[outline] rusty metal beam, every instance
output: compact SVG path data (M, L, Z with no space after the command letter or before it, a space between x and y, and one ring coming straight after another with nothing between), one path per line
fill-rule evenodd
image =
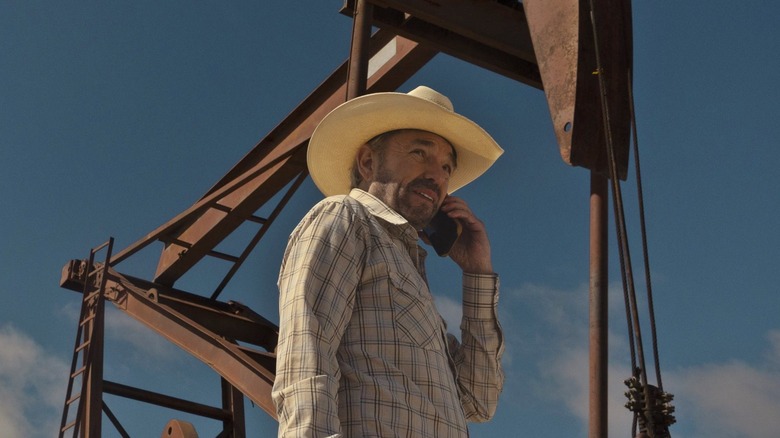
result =
M244 406L243 394L227 381L221 378L222 394L222 402L223 408L231 413L230 419L223 421L223 432L228 436L232 438L246 438L246 432Z
M228 339L248 343L259 346L269 351L274 351L278 338L278 327L273 323L240 303L229 301L227 303L205 298L201 296L174 289L166 288L164 292L158 292L163 290L146 282L137 281L135 286L150 290L156 287L158 291L156 298L157 302L183 315L212 332L217 333Z
M226 237L241 225L278 192L297 176L305 170L304 160L305 154L301 151L286 155L290 150L282 146L273 150L257 167L267 169L219 200L219 204L222 208L209 208L189 226L175 232L166 244L158 263L155 281L165 285L171 285L194 265L204 257Z
M525 60L531 62L535 62L534 49L523 10L505 6L495 1L461 0L433 1L427 0L369 0L376 5L404 12L433 25L469 39Z
M608 179L592 171L591 176L590 221L590 270L589 293L589 432L589 438L600 438L608 435L608 304L608 208L609 202Z
M561 156L567 164L584 167L609 177L605 125L601 102L602 91L599 85L599 75L605 79L606 87L603 93L610 109L606 117L612 139L619 178L625 179L627 172L630 134L629 89L631 85L629 73L632 62L631 9L629 0L594 0L595 29L591 18L590 3L586 0L525 0L523 4L528 22ZM603 68L599 72L596 63L597 46ZM598 42L593 36L598 33Z
M222 409L154 392L110 381L104 381L104 393L113 395L159 406L204 417L222 421L229 421L232 417L231 412L226 409Z
M434 47L444 53L539 89L542 85L524 12L520 9L513 9L494 2L481 2L477 4L472 0L456 0L440 3L417 1L383 1L375 0L374 24L415 41ZM352 15L355 0L347 0L341 12L346 15Z
M278 337L278 327L272 322L240 303L230 301L224 302L206 298L202 296L177 289L165 287L143 280L125 275L126 280L136 288L146 291L146 295L153 294L156 302L173 310L211 331L219 334L229 339L254 345L261 347L268 351L273 351L276 346ZM72 260L63 267L60 282L61 287L75 291L81 292L84 282L82 265L85 261L77 260ZM155 295L152 290L158 291Z
M215 254L214 248L246 220L253 220L255 212L295 179L306 176L306 149L309 137L320 120L332 109L357 93L395 90L440 51L535 87L544 87L563 160L592 170L592 247L591 280L592 299L602 307L607 283L605 262L603 181L597 179L607 170L606 131L612 132L619 176L625 178L628 154L627 93L630 87L631 45L630 0L524 0L522 9L504 6L494 1L467 0L346 0L341 13L352 13L357 1L361 15L355 27L364 33L374 24L381 29L368 40L352 37L359 45L352 54L353 70L349 75L346 61L195 204L105 263L113 266L155 241L165 242L153 282L128 277L108 269L106 297L122 310L209 365L223 377L223 408L234 411L232 418L223 418L226 428L244 419L239 390L272 416L276 415L270 396L274 375L278 328L269 321L237 303L225 303L171 288L173 284L205 256ZM592 387L605 388L605 329L597 327L591 333L595 353L590 360L599 362L591 371ZM64 268L62 287L81 287L76 261ZM592 325L599 326L607 320L605 310L591 306ZM590 29L588 2L597 4L594 29ZM592 419L598 436L606 429L606 418ZM592 402L592 408L606 413L603 393ZM602 116L598 104L600 96L607 95L609 110ZM596 53L604 60L602 69L596 69ZM109 391L129 392L109 382ZM606 78L607 90L599 89L599 78ZM236 427L233 433L240 437L244 430ZM222 255L226 260L240 260L230 255ZM262 351L238 343L261 347Z
M92 270L91 266L83 271L85 278L93 278L96 283L96 291L93 298L89 298L86 287L81 288L83 299L88 301L94 298L93 318L90 322L82 307L79 323L91 326L89 330L86 330L84 340L88 350L83 357L83 364L86 368L82 383L81 400L79 409L82 416L81 431L85 436L100 436L102 425L104 358L105 326L105 300L103 294L108 285L106 265L112 254L114 241L112 238L98 248L106 247L106 260L101 268ZM90 264L94 259L95 249L90 254ZM94 278L90 276L90 272L95 272Z
M310 125L315 112L332 99L344 86L347 75L348 61L345 61L290 113L285 118L282 122L273 129L252 149L221 179L205 194L208 196L236 180L251 169L276 147L283 143L295 143L296 141L285 141L303 124ZM391 32L379 32L372 35L370 45L372 55L393 41L395 35ZM297 140L299 144L309 138L302 138ZM406 55L410 58L417 50Z
M368 68L368 60L369 48L368 44L372 28L373 14L373 5L366 0L356 0L356 6L353 11L353 28L351 41L350 56L348 62L348 67L347 92L346 99L349 100L365 94L367 86Z
M114 303L120 310L149 327L199 360L209 365L228 382L276 419L276 411L270 396L275 374L275 357L272 352L275 347L275 338L278 333L276 326L247 309L163 287L147 281L123 275L110 268L105 276L106 299ZM74 261L66 265L73 269L64 269L61 285L73 286L83 282L83 270L79 269L80 262ZM268 351L266 352L238 345L238 341L258 345ZM187 298L193 301L185 303Z
M220 208L201 208L184 217L178 218L176 223L164 225L166 232L154 237L168 242L160 257L154 282L164 285L171 285L206 255L219 243L305 168L305 146L318 121L339 104L346 100L346 63L338 69L283 122L262 141L205 196L208 197L229 187L230 193L219 199ZM370 50L371 54L391 52L389 58L374 68L373 75L368 78L368 92L392 91L409 78L434 56L437 51L387 32L378 32L372 39ZM264 167L268 170L253 178L241 178ZM148 239L137 246L148 244Z
M256 166L229 183L215 190L169 221L148 234L143 238L124 249L111 258L111 266L115 266L155 241L172 242L184 246L189 244L177 239L176 233L190 225L207 211L211 209L227 213L236 213L228 207L222 206L219 202L251 180L264 176L268 176L268 170L284 160L289 167L302 167L296 163L304 159L300 157L302 151L292 150L286 154L268 162L263 166ZM250 215L246 220L258 222L254 216ZM268 221L259 221L265 225ZM225 255L225 260L232 257Z
M103 381L104 359L105 323L105 302L102 296L98 292L96 299L94 319L89 323L93 325L90 336L89 357L84 360L86 371L83 377L81 397L83 403L79 406L82 416L81 431L87 436L99 436L102 429Z

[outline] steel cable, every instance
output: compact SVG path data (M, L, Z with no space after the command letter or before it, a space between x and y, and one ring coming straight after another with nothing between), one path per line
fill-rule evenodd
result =
M593 0L589 0L591 25L594 39L596 64L597 68L595 73L598 75L603 127L605 134L609 173L612 184L613 201L621 271L628 323L629 339L631 350L632 373L638 371L643 390L645 401L649 406L653 404L647 380L647 372L645 364L638 308L634 284L621 189L617 173L617 167L612 136L604 73L600 57L594 5ZM647 238L639 161L638 146L632 87L631 69L629 68L628 86L629 106L634 147L641 234L652 341L654 363L659 391L663 392L657 341L657 334L654 311L647 244ZM653 416L649 415L645 418L651 436L655 435ZM635 413L631 432L636 436L637 414ZM640 368L636 369L636 358L640 364ZM634 336L636 340L636 352L633 343Z
M649 319L653 352L654 364L658 388L663 392L663 388L660 367L660 362L658 348L656 323L654 311L654 305L647 239L643 192L638 143L638 138L632 86L632 70L629 69L628 89L629 97L629 106L632 134L637 191L639 215L645 275L647 294Z

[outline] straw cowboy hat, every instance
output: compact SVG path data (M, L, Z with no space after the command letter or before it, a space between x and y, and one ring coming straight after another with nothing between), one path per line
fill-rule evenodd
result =
M486 131L469 119L454 112L451 101L445 96L428 87L419 86L407 94L392 92L363 95L340 105L323 118L313 133L309 143L307 160L310 173L315 184L325 196L350 193L351 185L350 175L358 149L372 138L385 132L400 129L417 129L432 132L448 140L455 149L457 156L457 167L450 179L448 188L451 193L473 181L488 169L504 151Z

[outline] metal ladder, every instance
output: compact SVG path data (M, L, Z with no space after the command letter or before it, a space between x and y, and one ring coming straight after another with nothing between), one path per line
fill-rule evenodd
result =
M101 426L101 410L105 409L102 402L104 326L106 274L112 251L114 239L110 238L107 242L91 250L87 262L81 264L81 273L84 279L83 295L78 326L60 428L59 437L64 437L67 432L72 429L72 437L81 436L100 436ZM105 263L95 266L95 255L106 247ZM76 403L76 416L69 422L70 407ZM80 384L80 390L74 394L77 380Z

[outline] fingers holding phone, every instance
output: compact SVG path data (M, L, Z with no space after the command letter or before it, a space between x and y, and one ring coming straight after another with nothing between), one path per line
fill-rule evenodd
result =
M472 211L463 199L449 195L444 201L440 209L441 216L445 216L455 222L455 232L446 219L439 218L442 223L438 225L439 229L449 230L442 233L442 237L446 236L444 244L451 244L450 248L446 252L466 273L493 273L491 258L490 246L484 224ZM439 249L434 245L434 249L439 253Z
M426 242L432 245L438 255L442 257L446 257L462 232L462 227L459 221L449 217L444 211L439 210L429 224L422 230L426 238Z

